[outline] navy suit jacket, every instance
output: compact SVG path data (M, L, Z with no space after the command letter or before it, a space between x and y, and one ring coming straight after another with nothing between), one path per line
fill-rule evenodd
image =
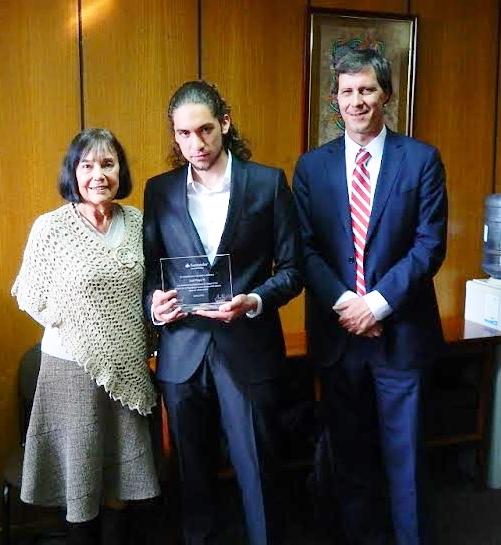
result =
M233 376L241 382L259 382L278 377L284 361L284 341L278 312L278 308L300 292L303 286L299 260L300 245L296 213L292 196L283 171L251 162L241 162L233 155L229 207L225 225L217 254L231 254L233 294L259 293L263 303L263 313L255 318L242 317L230 324L191 315L184 319L161 328L159 344L157 375L161 380L180 383L189 379L201 362L211 338L227 357ZM163 257L192 256L205 254L201 240L188 212L187 201L187 166L151 178L146 184L144 206L145 301L145 311L150 318L151 297L154 289L161 289L159 259ZM216 257L213 268L219 265Z
M344 136L303 155L298 161L293 182L301 229L307 292L307 326L309 345L314 358L324 365L331 365L351 347L357 346L377 364L399 369L418 367L432 360L442 346L443 338L433 281L433 277L444 260L446 247L447 205L444 169L438 151L432 146L388 130L370 218L365 250L364 269L367 291L378 290L394 311L384 320L382 338L370 339L355 337L339 326L337 314L331 308L345 290L355 291L355 263L346 174Z

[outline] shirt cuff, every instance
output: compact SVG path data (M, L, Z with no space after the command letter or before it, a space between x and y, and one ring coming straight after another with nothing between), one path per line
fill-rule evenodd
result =
M376 319L378 321L382 320L391 314L393 310L384 297L376 290L363 296L363 298Z
M251 293L247 296L255 299L257 303L257 307L256 310L253 310L246 313L247 318L254 318L258 316L262 313L263 305L261 297L256 293Z
M151 318L153 325L158 326L164 325L167 323L163 321L160 322L155 320L153 310L153 303L150 308Z
M350 290L347 290L340 296L332 307L335 312L339 314L339 313L336 309L337 306L349 300L360 297L357 294Z

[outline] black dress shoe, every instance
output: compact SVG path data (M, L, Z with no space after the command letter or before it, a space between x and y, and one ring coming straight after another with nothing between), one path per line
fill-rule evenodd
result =
M66 541L67 545L100 545L99 528L99 516L91 520L78 523L73 523L67 522L67 528Z

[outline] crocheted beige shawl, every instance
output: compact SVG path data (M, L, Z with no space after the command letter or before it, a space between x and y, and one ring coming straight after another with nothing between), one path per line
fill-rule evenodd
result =
M76 361L113 399L142 414L150 413L156 398L146 363L147 357L145 327L141 302L144 265L142 250L142 216L140 211L130 206L122 206L125 224L125 234L119 247L111 248L85 225L72 206L68 204L37 218L31 230L20 270L11 292L17 299L19 307L44 326L58 327L63 349L74 356Z

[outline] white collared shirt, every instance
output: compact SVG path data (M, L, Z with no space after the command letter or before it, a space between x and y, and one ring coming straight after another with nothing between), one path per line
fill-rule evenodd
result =
M209 259L212 265L219 246L226 221L229 206L231 182L232 158L231 152L227 150L228 159L224 175L215 187L209 188L193 179L192 164L188 165L187 182L187 192L188 210ZM258 294L248 294L257 300L257 310L246 314L251 318L257 316L262 312L262 300Z
M351 185L356 156L361 147L368 151L371 156L366 165L370 175L371 187L371 201L370 206L372 210L373 201L382 160L385 141L387 133L386 126L383 126L381 132L365 146L361 146L352 140L345 131L345 148L346 176L348 193L351 203ZM393 310L384 297L376 290L363 295L364 300L378 322L391 314ZM334 307L341 303L360 296L350 290L346 290L338 299L335 303Z
M196 228L204 248L206 254L209 258L210 263L212 264L216 255L222 235L227 217L230 197L232 157L228 150L228 160L224 174L215 187L209 188L198 182L193 179L192 165L189 163L187 175L187 201L189 213Z
M348 192L351 203L351 186L353 174L355 166L355 160L358 153L362 147L369 152L371 156L366 165L368 171L370 176L371 194L371 209L379 174L387 131L386 126L385 125L379 134L365 146L361 146L352 140L345 131L345 148L346 176Z

